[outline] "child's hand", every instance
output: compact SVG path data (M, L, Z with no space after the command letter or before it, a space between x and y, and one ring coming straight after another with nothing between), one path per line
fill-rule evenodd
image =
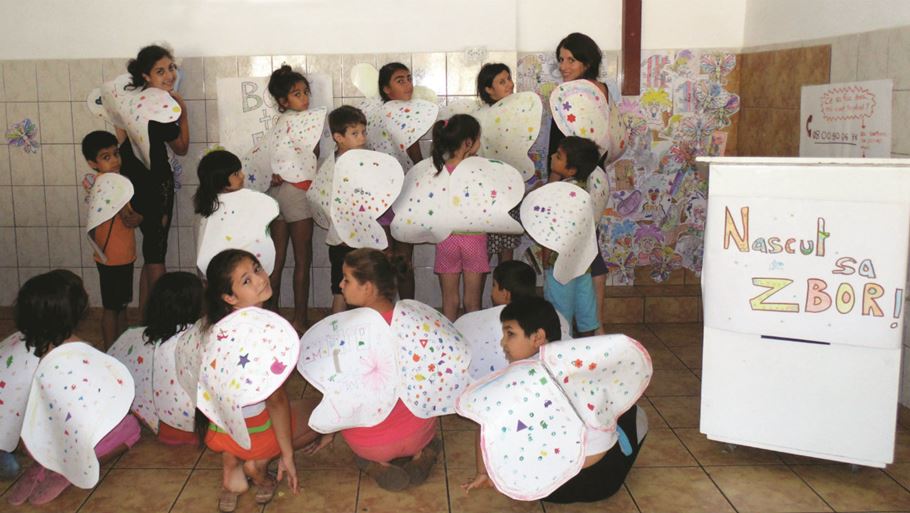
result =
M121 210L120 215L123 222L126 227L130 228L134 228L138 226L142 223L143 217L142 215L136 212L128 205Z
M314 454L323 448L333 443L335 434L324 434L312 442L308 444L302 448L302 452L306 455L312 455Z
M276 174L272 174L271 178L270 183L271 186L276 187L282 184L284 181L281 176L280 176Z
M465 493L469 493L470 490L474 489L489 488L493 488L493 485L487 474L483 473L477 473L472 481L464 483L461 486Z
M281 458L278 465L277 480L279 483L283 478L285 474L287 474L288 482L288 486L295 495L299 494L299 485L295 462L294 461L294 453L290 452L288 455L282 454Z
M175 101L176 100L181 107L184 107L184 100L181 94L175 89L169 92L169 93Z

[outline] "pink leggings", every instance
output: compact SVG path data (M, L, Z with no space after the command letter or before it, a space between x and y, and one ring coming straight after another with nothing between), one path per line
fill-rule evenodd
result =
M130 448L140 439L141 430L138 420L131 414L127 414L120 423L116 426L95 445L95 455L100 459L112 452L122 444Z
M415 455L425 447L426 447L436 434L436 422L427 422L424 428L413 433L403 438L399 438L382 445L372 446L364 446L348 443L354 453L364 459L377 462L388 462L394 459L404 457L411 457Z

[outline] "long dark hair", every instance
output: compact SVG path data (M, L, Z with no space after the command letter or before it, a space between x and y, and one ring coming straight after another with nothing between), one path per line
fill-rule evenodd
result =
M560 49L564 48L570 51L575 59L587 67L582 78L593 80L598 78L602 59L602 55L598 46L593 39L582 33L575 32L570 34L561 40L556 49L556 57L558 62Z
M268 85L268 91L276 101L277 105L277 109L280 113L284 113L288 109L281 104L282 99L286 100L291 91L296 84L300 82L304 83L307 91L310 91L310 84L304 75L293 70L289 65L285 64L272 72Z
M201 316L202 306L203 284L199 277L189 272L170 272L163 275L151 290L144 312L144 323L146 327L143 333L147 344L155 344L165 341L195 323Z
M227 249L217 254L210 262L206 271L206 286L204 296L205 319L204 323L206 331L233 311L234 307L223 300L222 295L233 295L232 273L239 263L247 259L260 266L259 260L251 253L240 249Z
M147 87L148 83L143 74L148 75L150 74L156 62L165 57L167 57L173 60L173 56L170 50L158 45L152 45L144 47L140 50L136 58L130 60L127 66L127 70L131 77L131 81L128 87L132 89Z
M350 268L353 276L360 283L371 282L382 297L394 302L398 290L397 285L398 279L405 270L399 261L393 262L381 251L369 248L361 248L350 252L344 257L344 264Z
M492 105L496 103L485 89L492 86L494 78L504 71L509 73L511 78L511 70L505 63L488 63L483 65L478 74L476 83L477 93L483 102L488 105Z
M197 173L199 180L199 185L193 197L195 213L205 217L211 216L220 206L218 196L229 184L229 176L243 168L239 158L231 152L224 150L215 150L204 156L198 164Z
M82 279L71 271L58 269L31 278L19 289L14 306L14 316L16 327L24 336L27 349L31 350L35 356L42 357L53 347L57 346L72 335L76 327L85 315L88 307L88 296L84 288Z
M457 114L446 120L441 120L434 123L432 131L432 148L431 152L433 163L437 170L437 174L442 170L445 163L445 159L462 146L465 141L475 141L480 137L481 129L479 122L472 116L465 114Z
M405 71L410 72L410 69L402 63L398 62L393 62L383 65L380 69L378 79L379 93L383 101L386 102L390 101L391 99L384 90L384 87L388 86L394 73L398 71Z

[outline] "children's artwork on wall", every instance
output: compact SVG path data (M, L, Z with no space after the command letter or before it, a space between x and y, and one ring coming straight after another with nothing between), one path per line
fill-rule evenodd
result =
M544 344L537 356L519 361L472 384L456 403L456 412L481 424L481 449L487 473L499 491L516 500L536 500L547 496L579 472L584 462L588 429L615 434L618 418L634 405L649 384L652 368L650 357L640 343L624 335L607 335Z
M220 145L241 158L246 176L245 187L262 192L268 189L271 176L272 153L259 150L254 155L253 150L275 130L280 114L277 110L277 103L268 92L269 77L243 77L239 78L218 78L217 89ZM310 85L311 95L309 112L322 108L329 112L333 107L333 97L332 80L330 76L317 73L303 73ZM334 144L327 126L322 128L319 140L319 164L334 152ZM288 136L282 140L290 141L300 139Z
M197 244L197 253L196 266L204 274L213 257L225 249L243 249L255 255L265 271L270 274L274 268L276 254L274 244L268 232L269 223L278 216L279 211L277 202L266 194L248 189L243 189L218 195L219 207L210 217L201 219Z
M333 315L324 319L309 329L300 340L302 348L297 370L323 394L323 399L310 417L310 427L319 432L328 433L353 427L369 427L377 424L386 418L400 398L417 417L426 418L452 413L456 397L465 389L469 380L468 370L470 355L465 339L452 324L433 308L410 299L397 302L390 327L377 311L361 308Z
M384 230L376 220L390 207L400 193L404 178L401 166L393 156L374 151L355 149L346 152L332 164L327 163L322 166L316 179L307 193L307 198L319 214L313 216L319 225L331 230L326 242L336 244L335 238L353 248L368 247L383 250L389 245Z
M61 474L75 486L85 489L93 488L98 482L100 465L94 451L95 445L127 416L134 396L134 383L128 369L118 361L82 342L70 342L55 348L42 358L38 366L30 393L22 433L22 439L33 458L45 468Z
M392 234L395 239L413 243L438 243L455 231L520 234L523 230L521 225L507 213L521 201L525 189L521 174L513 167L501 161L487 159L480 157L469 157L461 162L451 173L437 170L429 158L421 162L407 173L401 193L393 205L396 216L391 225Z
M3 385L0 389L0 450L10 452L14 451L18 445L33 378L39 363L39 358L27 349L24 336L20 332L16 332L0 342L0 363L3 367L2 380Z
M154 402L153 374L155 351L154 345L146 344L143 333L144 327L131 327L121 335L108 350L108 354L116 359L128 369L133 379L135 386L135 393L130 410L154 432L158 432L159 419Z
M861 82L804 86L801 93L800 132L800 157L811 157L891 158L893 80L874 80Z
M102 248L97 245L91 233L94 229L111 220L128 204L134 193L134 189L130 180L118 173L102 173L94 175L87 197L88 208L85 232L90 244L103 263L107 263L107 258Z
M282 385L293 371L300 352L300 343L294 328L280 315L260 308L250 307L235 311L212 326L200 369L196 400L198 408L217 426L228 433L236 443L245 449L251 448L251 442L243 414L242 408L265 400Z
M521 205L521 218L525 231L540 245L558 253L553 269L554 278L559 282L564 284L585 273L593 261L597 251L594 224L591 213L591 199L588 193L576 185L565 182L554 182L543 186L527 195Z
M11 124L7 129L5 136L7 140L8 145L21 148L25 153L37 153L38 149L40 145L38 141L38 126L30 119L27 118L19 122Z

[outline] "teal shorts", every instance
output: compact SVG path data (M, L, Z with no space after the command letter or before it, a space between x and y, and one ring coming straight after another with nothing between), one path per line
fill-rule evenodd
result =
M545 271L544 298L552 304L566 319L571 327L575 323L579 332L595 331L599 326L596 309L596 300L590 271L575 278L564 285L560 283L554 278L552 268Z

